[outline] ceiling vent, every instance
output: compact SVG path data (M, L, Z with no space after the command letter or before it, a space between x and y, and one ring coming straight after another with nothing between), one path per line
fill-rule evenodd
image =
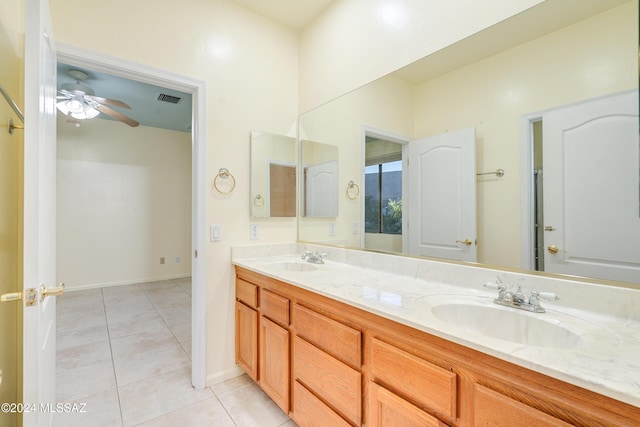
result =
M161 93L157 96L157 100L164 102L175 104L178 104L181 100L181 98L179 97L174 96Z

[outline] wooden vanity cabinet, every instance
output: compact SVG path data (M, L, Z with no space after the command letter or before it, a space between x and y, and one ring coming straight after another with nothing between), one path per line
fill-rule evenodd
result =
M235 327L235 348L236 362L254 381L258 381L258 318L257 303L258 287L239 278L236 282Z
M261 313L260 320L259 343L259 370L260 374L258 383L263 389L285 413L289 413L290 393L290 334L288 329L289 325L289 300L262 288L260 296L260 309Z
M402 426L453 427L496 426L522 427L537 426L550 427L579 426L638 427L640 408L598 394L357 308L286 283L237 267L236 296L236 361L300 427L349 426L386 427Z

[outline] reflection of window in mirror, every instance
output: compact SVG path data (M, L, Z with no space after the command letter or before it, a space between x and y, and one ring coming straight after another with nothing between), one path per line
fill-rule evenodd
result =
M269 190L270 200L270 217L296 217L296 169L295 165L283 165L274 163L270 163L269 169L270 192Z
M372 249L397 250L402 248L402 145L400 144L369 137L365 145L365 157L366 161L365 174L364 208L365 212L365 247Z

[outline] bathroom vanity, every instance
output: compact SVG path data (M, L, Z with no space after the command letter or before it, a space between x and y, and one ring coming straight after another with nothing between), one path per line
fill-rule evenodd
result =
M441 278L447 274L435 263L377 254L377 269L363 267L362 255L350 253L352 262L327 261L321 265L305 262L297 255L242 258L234 253L236 272L236 362L300 426L406 426L474 426L479 425L522 426L634 426L640 419L639 361L627 363L626 354L640 353L638 335L627 337L627 326L636 331L629 322L620 330L595 325L578 318L573 307L555 307L550 303L549 313L526 313L531 319L518 328L524 338L499 336L488 330L486 334L456 324L452 314L459 310L468 322L482 323L480 316L493 316L492 293L481 286L463 287L420 278L438 273ZM595 350L593 346L610 347L612 357L620 357L622 374L610 371L603 374L626 377L629 385L598 381L600 366L579 355L587 352L597 358L606 357L606 350ZM457 276L480 277L494 272L457 272ZM490 329L510 328L489 319ZM526 328L544 328L541 338ZM559 335L539 321L558 326ZM497 308L514 317L512 308ZM572 313L568 321L561 318L565 313ZM337 251L329 257L346 256ZM602 325L606 321L592 318Z

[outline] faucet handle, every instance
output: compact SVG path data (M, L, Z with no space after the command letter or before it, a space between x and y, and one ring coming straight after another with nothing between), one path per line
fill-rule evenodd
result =
M555 301L561 299L555 293L551 292L541 292L533 290L531 294L533 297L534 293L539 297L546 300L551 301Z
M302 254L301 258L303 259L306 259L313 254L313 252L308 250L304 250L306 251Z

